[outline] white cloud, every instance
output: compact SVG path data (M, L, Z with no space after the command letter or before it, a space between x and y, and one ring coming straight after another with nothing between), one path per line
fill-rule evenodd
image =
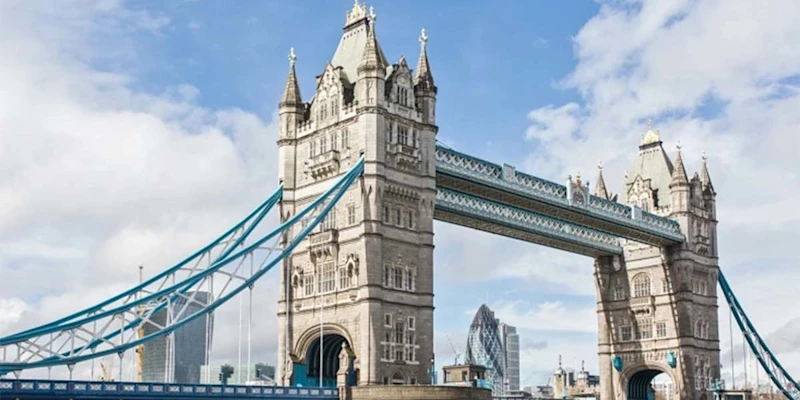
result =
M499 320L510 325L527 330L548 331L597 332L597 316L595 307L579 307L569 306L560 301L552 301L535 304L531 304L518 299L513 301L500 301L490 306Z
M757 327L789 366L800 367L800 357L786 346L786 338L800 336L797 324L789 323L800 316L788 306L797 291L793 284L800 276L795 266L798 258L792 250L800 215L791 199L800 194L797 183L800 166L794 151L800 143L797 134L800 118L795 110L800 106L796 77L800 74L800 46L795 39L800 33L793 16L800 12L800 4L793 1L777 1L758 5L748 1L716 1L694 2L680 0L652 2L605 2L599 14L589 20L575 37L576 69L560 84L581 94L582 104L549 105L530 112L532 124L526 137L537 145L526 166L554 180L579 170L592 170L596 161L603 158L606 183L616 192L624 170L630 166L647 117L653 117L671 154L675 142L681 139L690 174L699 168L699 152L707 149L712 179L717 188L721 266ZM721 297L721 325L727 322L724 301ZM596 324L596 317L584 315L586 323ZM723 348L731 342L723 339Z
M60 317L135 285L138 265L145 265L146 276L154 275L211 240L239 220L276 187L276 124L243 110L206 108L197 103L202 94L190 84L179 84L154 94L137 89L136 77L124 68L108 72L95 66L111 59L122 64L140 56L132 43L131 34L159 34L170 22L168 17L130 8L118 1L88 2L60 6L47 2L0 2L0 137L0 299L0 333L7 333ZM276 298L276 279L271 277L258 284L254 293L253 361L274 362ZM238 303L220 309L215 336L215 359L226 361L236 360ZM75 376L89 377L88 365L80 364ZM130 374L130 353L123 369ZM65 377L66 369L52 372Z

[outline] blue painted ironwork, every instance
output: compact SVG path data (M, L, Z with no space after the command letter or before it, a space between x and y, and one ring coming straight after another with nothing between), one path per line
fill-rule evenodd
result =
M795 379L783 367L755 329L750 320L745 313L742 307L721 271L720 271L718 279L720 286L735 319L745 339L762 367L766 372L770 379L783 394L789 399L795 400L800 399L800 387Z
M2 339L2 350L0 362L0 375L13 371L58 365L72 365L77 362L122 352L150 340L170 333L201 316L212 312L231 298L252 285L264 274L286 257L321 222L363 170L363 156L350 170L319 198L273 231L236 252L232 253L236 246L243 245L242 240L233 240L234 247L223 251L217 261L203 269L192 269L190 276L182 281L136 301L124 304L114 309L84 318L59 324L53 323ZM187 312L185 316L178 313L174 322L143 338L134 340L136 336L129 334L125 343L125 333L136 332L153 313L180 299L187 299L186 292L206 282L214 280L215 274L236 283L224 286L213 302L205 304L191 315ZM269 240L277 240L303 221L303 229L293 229L299 232L283 249L276 258L271 258L274 247L263 247ZM256 252L266 250L268 254L264 261L247 275L241 273L241 263L248 259L253 260ZM108 317L99 330L86 323L95 323L102 317ZM315 211L319 211L310 222L303 218ZM252 230L252 226L243 230L244 234L239 239L247 236ZM108 329L114 321L119 321L120 326ZM232 265L233 271L221 271L228 265ZM142 312L142 304L150 306L146 312ZM259 223L265 212L253 222ZM119 338L119 343L114 343L113 338ZM11 363L7 357L13 357Z
M0 380L0 398L39 399L66 399L111 398L123 400L132 399L143 399L158 400L162 399L211 398L237 399L241 398L266 399L307 399L330 400L338 399L338 390L334 388L307 388L272 386L203 385L193 384L173 384L126 382L55 381L49 380Z
M640 210L635 214L632 207L593 196L589 196L589 201L582 204L572 203L568 197L568 187L517 171L507 166L505 167L437 145L436 150L436 174L447 174L488 186L520 194L548 204L566 209L581 210L590 216L649 233L676 242L682 242L684 239L677 221ZM638 213L641 213L641 218L636 218Z
M233 237L236 232L246 228L249 222L248 234L274 206L281 199L283 188L282 183L277 190L266 200L241 221L209 244L175 265L159 273L153 277L126 291L95 305L52 322L12 335L0 339L0 346L10 343L46 333L58 331L57 327L62 326L66 323L80 319L96 317L106 307L118 301L122 301L129 306L143 304L163 293L148 293L150 298L142 298L141 294L149 287L168 277L181 269L190 265L193 261L197 261L214 248L221 245L224 241ZM234 246L227 246L219 258L223 258L248 236L244 234L237 239Z
M667 353L667 358L666 356L667 363L672 369L676 368L677 364L677 356L675 352L671 351Z
M618 255L622 253L622 249L616 236L600 231L513 207L452 190L437 187L436 208L443 211L455 213L479 219L483 221L533 233L594 250L602 253Z
M623 362L622 358L618 355L616 356L615 356L612 362L612 364L615 370L618 370L616 371L621 372L623 368Z

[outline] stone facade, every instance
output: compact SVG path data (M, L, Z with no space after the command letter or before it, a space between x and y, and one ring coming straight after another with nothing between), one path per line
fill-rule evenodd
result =
M716 286L718 271L716 232L715 195L704 159L701 171L688 180L679 149L674 166L662 146L659 132L651 129L643 136L633 174L627 176L624 192L619 195L622 201L643 211L673 218L678 221L686 239L684 243L668 248L652 247L633 242L623 242L624 256L620 258L602 257L595 260L595 274L598 300L599 352L602 400L646 398L645 388L653 377L664 371L675 384L676 397L682 399L712 398L706 389L712 381L719 378L719 348ZM608 196L603 185L599 195Z
M422 31L420 57L414 74L403 56L395 64L389 64L376 38L374 13L358 1L347 14L344 31L335 54L316 79L315 92L309 102L302 102L294 66L294 50L286 87L280 103L279 172L284 188L281 215L284 220L297 213L336 181L364 155L364 174L354 183L329 216L282 264L279 305L279 344L278 383L286 385L302 381L303 365L313 369L314 360L309 360L309 350L318 342L321 324L325 336L339 336L343 363L350 361L358 384L429 384L433 346L433 208L435 196L435 112L436 92L426 53L427 36Z
M492 395L489 389L470 387L444 386L391 386L387 387L375 386L370 387L357 387L347 388L344 397L349 400L395 400L399 399L408 400L492 400Z

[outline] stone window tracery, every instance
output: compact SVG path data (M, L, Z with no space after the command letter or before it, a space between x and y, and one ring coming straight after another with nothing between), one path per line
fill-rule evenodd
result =
M661 280L662 284L662 294L668 294L671 290L671 285L667 279L666 278L662 278Z
M383 286L387 288L412 292L415 290L415 271L409 267L388 263L384 265L383 282Z
M614 287L614 300L624 300L626 297L626 289L622 281L618 280L617 280Z
M386 330L383 335L381 342L381 361L388 362L402 361L402 362L415 364L418 362L417 358L417 354L419 346L416 339L416 335L413 328L414 317L408 317L409 324L404 323L404 319L394 318L394 324L392 324L392 314L385 314L385 322L384 326Z
M405 126L399 125L397 126L398 134L398 143L408 146L409 145L408 141L409 137L409 128Z
M644 318L637 321L636 339L639 340L652 339L653 331L653 327L652 320L648 318Z
M344 150L348 148L349 148L349 132L346 128L342 130L341 139L341 149Z
M656 334L658 338L662 338L666 337L666 322L658 322L657 325L656 330Z
M334 265L332 261L328 261L323 264L321 272L321 277L319 283L318 293L321 294L332 292L335 290L335 272Z
M348 204L347 209L347 222L348 226L353 226L356 222L356 212L355 205L353 204Z
M304 291L304 295L306 296L310 296L314 295L314 276L309 274L309 275L304 276L303 281Z
M624 341L628 341L632 340L632 327L630 326L623 326L620 328L620 332L621 340Z
M651 283L649 274L645 273L641 273L633 277L633 297L641 297L650 296L651 292Z

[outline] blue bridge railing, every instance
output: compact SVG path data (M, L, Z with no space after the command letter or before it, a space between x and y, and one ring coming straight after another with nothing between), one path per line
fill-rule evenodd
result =
M329 400L338 399L338 388L312 388L269 386L200 385L196 384L180 384L121 382L27 380L0 380L0 399L71 399L94 398L141 399L218 398L232 399L243 398L276 399L310 399Z

